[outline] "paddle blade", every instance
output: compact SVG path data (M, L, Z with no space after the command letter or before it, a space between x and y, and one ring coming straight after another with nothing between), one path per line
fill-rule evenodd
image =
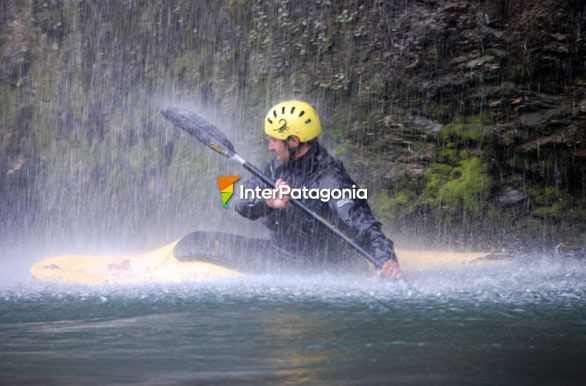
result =
M214 125L205 119L190 111L176 108L169 108L161 111L161 114L174 125L196 138L201 143L222 155L228 158L232 157L236 153L233 145L227 137Z

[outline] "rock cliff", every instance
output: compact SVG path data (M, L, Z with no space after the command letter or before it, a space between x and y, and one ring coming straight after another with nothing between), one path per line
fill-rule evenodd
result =
M560 242L584 245L586 235L586 42L584 32L586 9L582 1L463 1L419 0L403 1L317 0L312 2L233 0L215 2L159 1L30 1L0 3L0 91L3 101L0 110L0 238L22 230L67 229L81 217L94 218L102 213L101 233L109 233L114 223L131 234L142 232L141 225L154 213L188 222L185 212L197 211L191 192L203 201L210 193L197 184L201 177L220 164L190 147L157 117L156 110L164 102L189 99L212 111L211 117L226 125L241 149L256 158L262 151L258 127L264 110L281 98L299 97L316 104L326 129L325 141L363 185L370 188L371 204L394 238L418 235L421 241L480 247L542 246L548 249ZM83 220L83 226L96 226L95 221Z

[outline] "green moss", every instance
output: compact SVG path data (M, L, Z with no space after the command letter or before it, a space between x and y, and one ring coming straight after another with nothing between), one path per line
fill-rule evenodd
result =
M491 182L490 178L486 173L484 164L477 156L468 160L461 161L458 170L461 175L457 178L446 183L439 189L439 199L450 207L454 208L458 206L462 203L470 210L478 209L479 201L484 199L487 195L490 189Z
M453 164L457 164L458 160L459 160L458 153L455 149L448 147L444 147L439 150L439 156L441 161Z
M479 143L483 141L485 135L482 129L482 124L478 123L472 123L468 124L462 123L453 123L444 126L440 133L442 139L446 141L454 140L458 142L474 142Z
M440 137L443 142L461 144L469 144L474 143L479 144L483 142L486 136L483 130L483 126L487 119L486 115L478 114L480 115L464 117L459 116L455 117L451 123L444 125L440 133Z
M439 189L442 186L448 181L455 169L453 166L446 164L441 163L437 163L432 165L425 171L424 175L427 179L427 183L424 189L429 192L436 193Z
M537 216L546 218L559 219L562 217L565 211L561 203L558 202L550 206L544 207L538 207L532 212Z
M192 52L188 50L174 59L172 67L172 73L174 78L181 78L184 80L193 82L194 85L201 81L200 64L196 55ZM146 74L148 78L155 78L159 75L155 70L151 70Z
M410 192L406 191L400 191L392 195L387 191L383 190L375 195L374 197L369 200L376 214L387 221L393 221L410 213L414 210L414 206L409 204L414 202L414 198Z
M527 188L527 193L530 198L528 202L529 207L532 208L531 214L539 218L560 219L565 216L566 212L570 212L572 208L568 204L559 190L553 186L533 186Z
M477 152L482 152L486 136L484 129L483 123L486 119L481 115L470 117L458 117L452 122L446 125L441 129L437 146L438 162L449 164L456 167L460 166L460 161L472 159L472 149L476 149Z
M431 205L445 205L449 209L454 210L463 206L472 211L478 211L480 206L479 202L484 200L488 195L491 185L491 180L486 171L486 166L477 156L470 159L460 161L458 166L452 166L448 164L438 163L433 165L427 169L424 175L427 181L424 189L424 193L420 199L420 204Z
M519 221L517 226L520 231L526 235L529 235L530 238L532 234L533 235L538 235L541 233L542 223L540 219L533 218L527 217L529 218L523 218Z
M246 9L250 8L250 0L227 0L226 4L229 15L235 20L241 20L244 14Z
M470 149L462 149L464 150L460 150L458 154L459 159L468 159L471 157L471 153Z
M556 202L560 197L559 191L555 187L551 186L548 186L543 189L539 191L535 198L535 201L538 205L549 206Z
M348 151L348 147L345 143L341 143L336 146L335 151L336 156L341 156L347 153Z

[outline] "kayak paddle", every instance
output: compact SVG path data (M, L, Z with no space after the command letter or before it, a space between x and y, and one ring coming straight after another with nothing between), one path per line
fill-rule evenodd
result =
M195 137L199 142L225 157L239 164L272 188L275 189L275 183L260 170L237 154L232 143L216 126L194 113L186 110L175 108L169 108L161 111L162 115L177 127ZM289 202L299 208L326 227L352 247L366 258L378 269L382 268L382 262L356 243L346 235L337 227L319 215L299 200L289 197Z

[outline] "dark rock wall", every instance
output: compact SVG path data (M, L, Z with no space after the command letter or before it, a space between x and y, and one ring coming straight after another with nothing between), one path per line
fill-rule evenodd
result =
M217 2L165 1L4 1L0 5L0 128L0 239L9 239L15 233L42 235L48 239L64 232L81 237L168 238L197 226L196 217L215 217L212 180L218 173L240 173L202 151L159 119L156 110L172 101L189 100L205 108L209 117L223 124L244 154L260 162L264 157L259 128L266 108L282 98L304 98L317 106L326 130L324 141L343 160L359 182L370 188L370 202L393 238L412 238L440 244L486 247L539 245L547 248L561 242L584 244L586 227L586 43L584 36L586 9L582 1L314 1L310 2L231 0ZM154 227L151 218L160 219Z

